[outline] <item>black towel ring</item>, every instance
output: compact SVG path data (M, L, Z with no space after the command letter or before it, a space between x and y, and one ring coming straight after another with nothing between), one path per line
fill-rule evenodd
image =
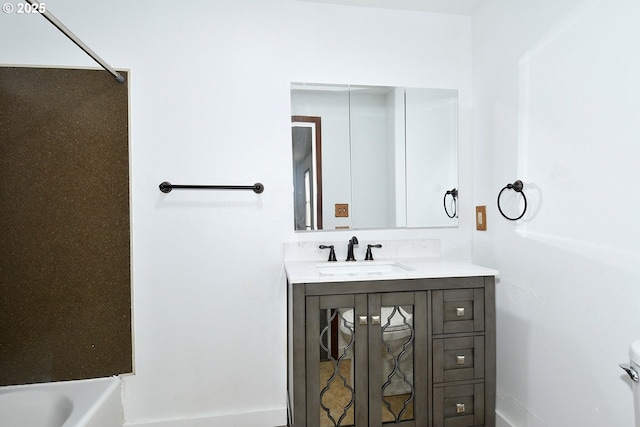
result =
M447 191L444 195L443 203L445 212L449 218L455 218L458 216L457 211L457 204L458 190L454 188L454 189ZM452 196L452 200L453 212L451 215L449 212L447 206L447 198L448 194Z
M523 185L522 181L518 180L511 184L507 184L499 193L497 199L497 205L499 210L503 217L509 220L514 221L518 220L522 218L526 212L527 208L527 200L525 195L523 191ZM501 208L500 203L500 198L502 194L506 189L511 189L521 194L523 198L524 202L524 208L522 212L518 217L514 218L509 217L505 215Z

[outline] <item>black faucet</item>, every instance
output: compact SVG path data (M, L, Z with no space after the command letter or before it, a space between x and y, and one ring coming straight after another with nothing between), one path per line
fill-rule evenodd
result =
M354 245L358 245L358 239L354 235L348 242L348 252L346 261L356 261L353 250Z

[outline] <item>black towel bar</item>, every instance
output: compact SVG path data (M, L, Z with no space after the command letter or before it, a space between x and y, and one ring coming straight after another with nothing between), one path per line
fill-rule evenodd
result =
M243 186L221 185L176 185L165 181L159 185L159 189L164 193L168 193L175 189L200 189L223 190L251 190L258 194L262 193L264 190L264 185L260 183L255 184L250 186Z

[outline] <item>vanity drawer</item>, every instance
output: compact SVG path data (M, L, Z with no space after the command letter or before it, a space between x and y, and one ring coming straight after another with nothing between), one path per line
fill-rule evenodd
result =
M434 388L434 401L433 406L434 412L433 425L444 427L468 427L484 425L484 383Z
M480 379L484 378L484 336L473 336L471 337L450 338L436 339L433 340L433 379L434 383Z
M466 332L478 332L484 330L484 288L472 288L467 289L437 290L433 291L433 299L432 303L433 313L433 334L465 333Z

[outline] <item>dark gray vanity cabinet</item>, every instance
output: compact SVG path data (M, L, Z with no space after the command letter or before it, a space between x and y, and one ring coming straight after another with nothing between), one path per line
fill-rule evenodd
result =
M494 276L475 277L288 284L288 389L290 425L298 427L351 426L365 427L391 424L410 427L463 427L495 425L495 330Z

